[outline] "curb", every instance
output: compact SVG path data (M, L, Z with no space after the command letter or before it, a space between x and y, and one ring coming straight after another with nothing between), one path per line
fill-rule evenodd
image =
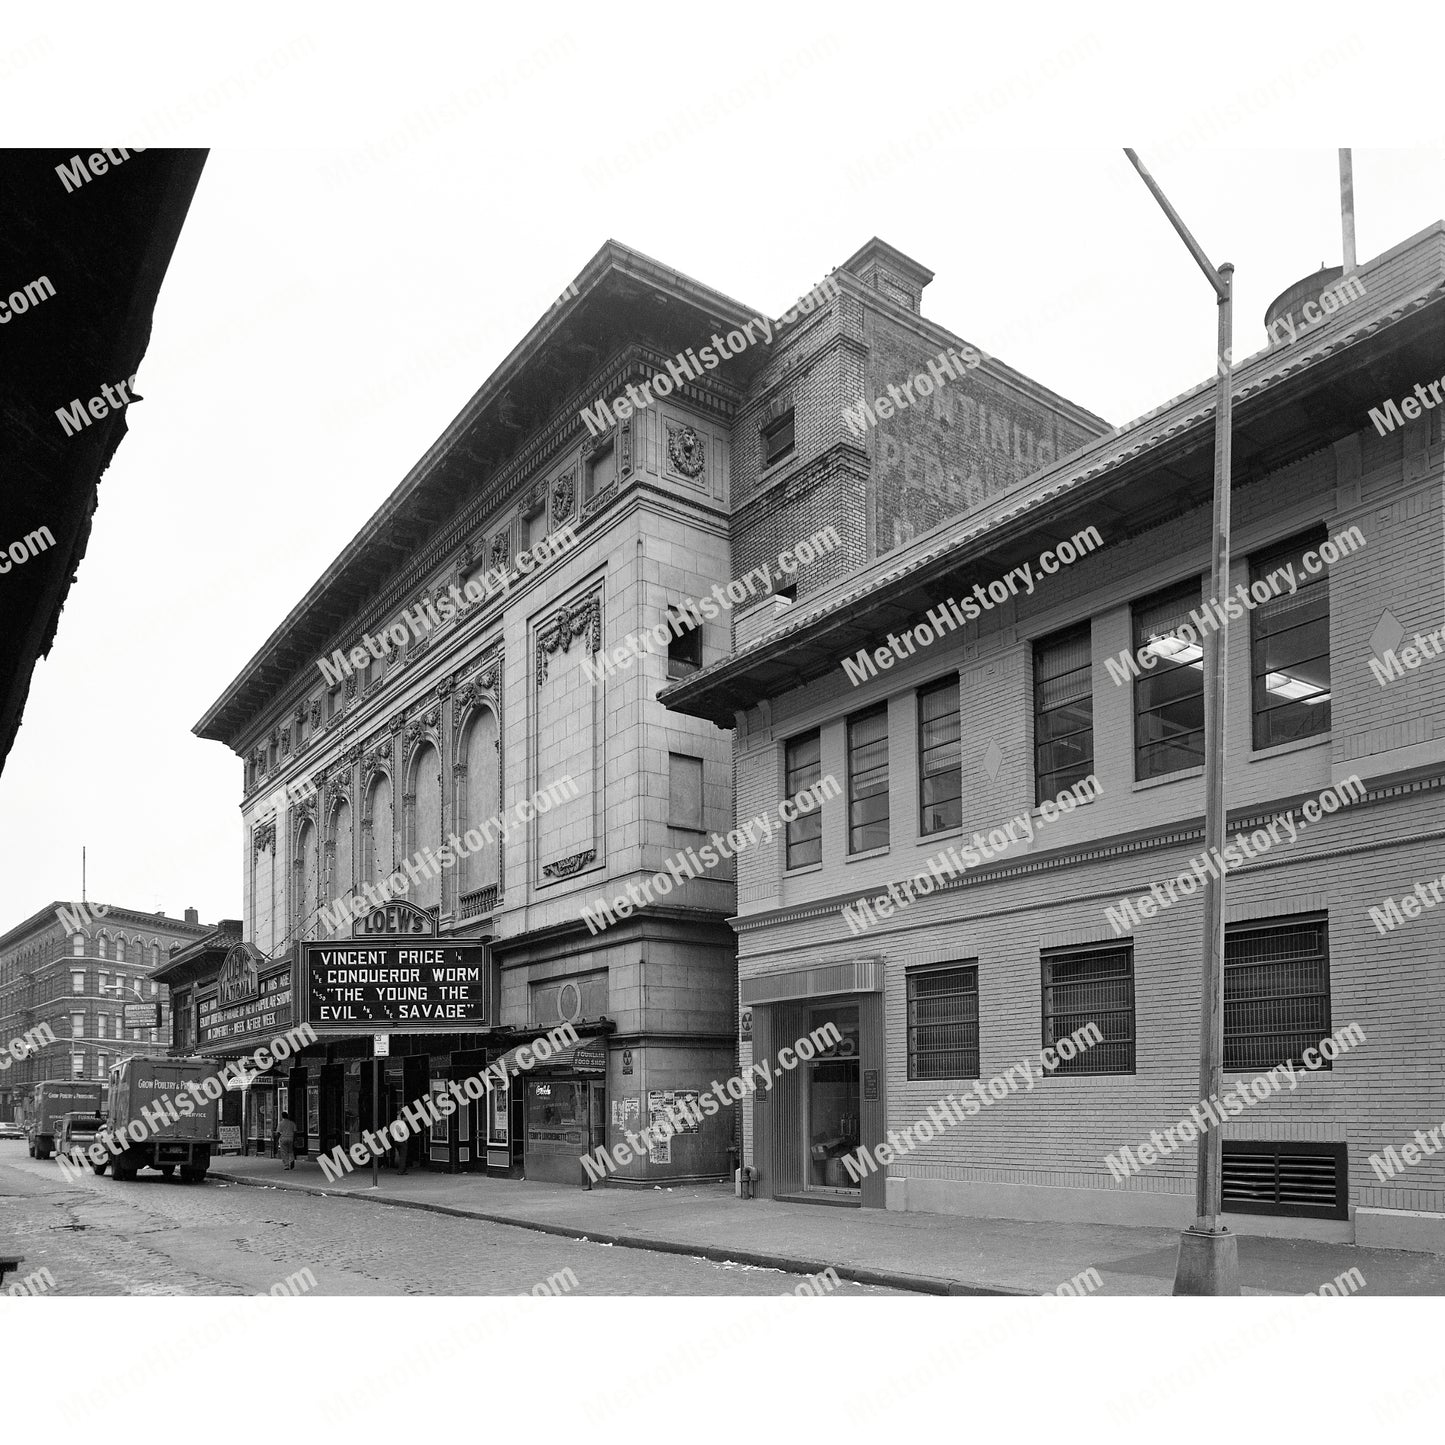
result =
M1034 1297L1032 1291L967 1283L955 1279L842 1264L750 1250L741 1250L632 1235L621 1235L408 1199L325 1189L299 1183L233 1175L211 1169L207 1178L245 1187L270 1187L322 1197L357 1199L366 1203L428 1212L518 1228L581 1241L708 1260L720 1263L739 1263L811 1276L831 1267L842 1280L936 1296Z

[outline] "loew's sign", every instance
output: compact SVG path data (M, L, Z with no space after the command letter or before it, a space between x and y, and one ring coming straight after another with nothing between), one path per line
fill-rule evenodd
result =
M304 1017L320 1033L364 1034L461 1031L488 1026L487 948L481 940L379 941L351 944L305 944L301 960L301 992Z

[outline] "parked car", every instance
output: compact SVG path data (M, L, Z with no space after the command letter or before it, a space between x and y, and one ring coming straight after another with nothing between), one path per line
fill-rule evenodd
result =
M104 1126L104 1120L100 1115L88 1112L68 1112L63 1116L54 1138L54 1149L57 1154L69 1155L76 1150L84 1151L91 1146Z
M25 1130L19 1123L12 1121L0 1121L0 1140L9 1139L23 1139L27 1138Z

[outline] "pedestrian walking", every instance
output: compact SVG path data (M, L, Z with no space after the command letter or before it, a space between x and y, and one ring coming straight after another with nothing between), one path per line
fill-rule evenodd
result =
M278 1136L280 1155L284 1168L293 1171L295 1164L295 1142L297 1131L297 1126L291 1114L287 1113L282 1118L278 1126Z

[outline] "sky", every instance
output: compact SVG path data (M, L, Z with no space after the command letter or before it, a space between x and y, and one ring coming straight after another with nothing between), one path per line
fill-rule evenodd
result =
M390 34L261 6L242 21L161 5L101 41L113 12L81 6L64 36L13 16L0 43L0 120L7 145L188 144L212 149L162 289L126 437L103 480L90 543L0 782L0 932L55 898L79 897L84 845L90 899L212 920L241 916L241 763L223 745L194 738L191 727L603 241L614 237L774 317L876 234L935 271L923 312L992 355L1117 424L1135 417L1211 374L1216 320L1213 293L1119 148L1133 143L1211 257L1235 263L1237 356L1262 347L1265 306L1294 280L1341 257L1336 144L1353 140L1359 260L1363 263L1445 215L1445 136L1436 117L1395 113L1398 54L1350 28L1255 16L1211 74L1201 36L1163 27L1156 10L1093 11L1076 28L961 10L878 13L734 11L727 27L644 7L602 32L565 7L540 18L418 8L414 22Z

